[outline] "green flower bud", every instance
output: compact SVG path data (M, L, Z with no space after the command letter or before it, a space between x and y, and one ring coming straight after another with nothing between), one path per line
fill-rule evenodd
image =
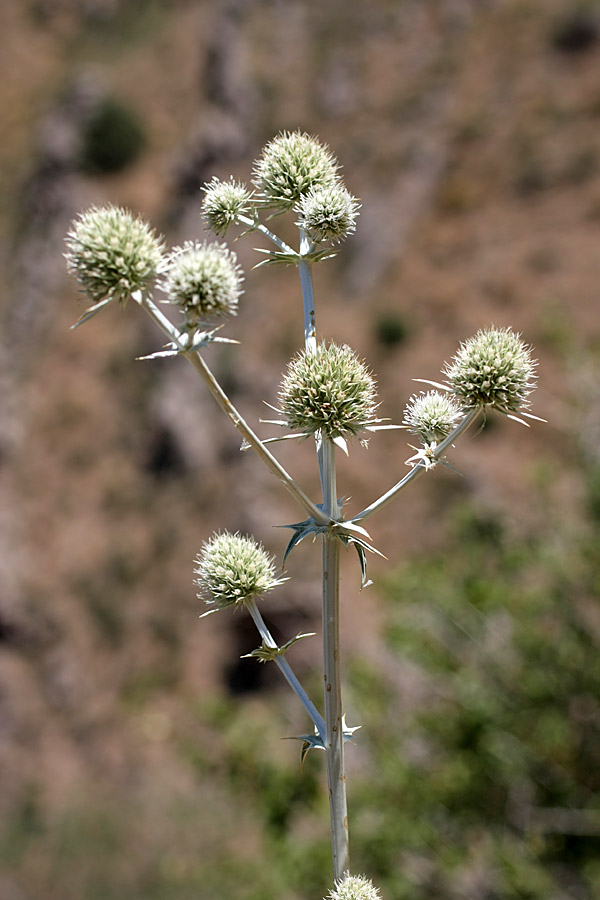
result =
M348 346L320 344L314 353L302 351L290 363L279 392L280 406L290 427L307 432L321 432L329 438L354 436L375 422L376 402L375 381L366 366Z
M419 436L424 443L440 442L455 428L462 416L460 407L454 398L450 395L434 390L413 395L409 400L405 408L403 422L411 432Z
M65 255L68 271L75 276L93 302L97 303L107 298L113 298L123 304L132 293L148 287L162 267L164 245L146 223L125 210L114 206L91 208L74 221L66 239L67 251Z
M205 194L202 208L203 214L209 228L218 236L224 236L231 224L235 223L241 215L248 215L251 211L251 195L243 184L232 179L228 181L221 181L215 177L211 182L206 184L203 189Z
M304 133L297 131L292 133L283 132L266 145L260 157L254 164L254 182L264 203L283 211L293 208L304 194L314 187L321 185L328 185L337 180L338 164L328 148L316 139Z
M346 189L340 182L334 182L329 184L312 188L302 196L296 208L299 218L297 223L299 227L303 228L314 241L330 240L334 242L339 242L350 234L355 231L355 223L360 204Z
M335 889L330 891L327 900L380 900L380 894L369 879L363 876L353 876L348 873L345 877L336 883Z
M481 330L472 338L464 342L450 364L446 364L443 372L451 389L466 407L490 406L504 413L514 413L529 406L527 398L535 386L535 370L536 362L531 359L531 349L510 328Z
M172 303L178 305L185 315L185 327L191 329L197 328L206 318L236 314L243 279L241 267L237 263L237 256L224 245L194 242L185 242L183 247L176 247L167 259L166 272L160 286Z
M238 607L246 605L249 601L269 591L287 579L276 579L274 562L261 545L251 538L225 532L214 535L205 543L195 560L194 583L199 589L197 597L219 609L232 605Z

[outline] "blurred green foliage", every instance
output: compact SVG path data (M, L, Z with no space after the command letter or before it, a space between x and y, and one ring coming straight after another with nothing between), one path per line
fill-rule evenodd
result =
M84 130L80 164L83 170L89 174L107 174L120 171L137 160L147 144L146 132L136 112L118 100L108 97L98 107Z
M403 343L407 340L410 330L404 318L396 312L392 312L386 311L379 314L374 325L374 333L377 340L381 345L388 347L394 347Z
M396 900L459 900L538 900L597 897L600 839L600 659L597 634L590 625L597 602L600 573L596 529L572 542L552 541L552 534L528 539L510 537L499 520L463 508L454 523L453 535L443 553L403 565L387 582L389 648L405 661L406 677L420 684L420 703L386 702L387 720L382 719L378 702L372 715L369 697L382 693L375 676L356 667L352 679L363 708L373 776L353 791L354 865L369 872L387 896Z

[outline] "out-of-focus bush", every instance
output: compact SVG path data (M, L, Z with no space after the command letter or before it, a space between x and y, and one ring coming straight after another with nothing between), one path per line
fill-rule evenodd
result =
M353 800L363 811L354 818L355 865L370 872L395 900L453 900L467 896L472 900L546 900L550 897L575 896L591 900L596 896L600 842L600 657L592 625L600 562L592 549L597 533L567 546L562 535L552 546L552 537L511 540L499 519L482 517L464 508L444 553L402 566L388 582L388 642L418 686L418 698L393 702L394 685L359 665L353 676L376 777L365 781ZM381 698L386 696L387 717L382 719Z
M84 130L81 157L81 169L90 174L106 174L120 171L137 160L144 149L147 142L145 130L137 114L127 106L112 98L107 98L100 104Z

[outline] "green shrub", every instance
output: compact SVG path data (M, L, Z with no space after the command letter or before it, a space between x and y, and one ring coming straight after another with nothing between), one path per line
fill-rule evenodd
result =
M81 155L81 169L90 174L106 174L120 171L137 160L147 144L145 129L136 113L127 106L112 98L107 98L98 108L88 123L83 135L83 143Z

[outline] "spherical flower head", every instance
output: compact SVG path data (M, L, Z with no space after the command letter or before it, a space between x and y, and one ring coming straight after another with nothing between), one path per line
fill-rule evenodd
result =
M377 408L375 382L365 364L349 347L323 343L313 352L302 351L290 362L279 391L280 406L289 426L310 433L319 431L329 438L354 436L376 421L375 414Z
M336 882L335 888L329 892L327 900L380 900L380 894L369 879L363 876L353 876L347 873L342 880Z
M302 196L296 207L299 218L297 223L299 227L303 228L312 239L319 242L329 240L337 243L355 231L355 223L360 205L339 181L328 184L310 188L308 192Z
M195 560L194 583L199 589L197 596L218 609L233 605L237 607L243 606L280 584L286 579L276 579L273 558L267 554L263 547L252 538L235 533L224 532L215 535L205 543Z
M185 242L184 246L174 248L167 261L165 276L160 286L172 303L180 307L184 314L186 328L194 329L208 318L235 315L242 290L242 270L238 264L236 255L223 244L192 242Z
M403 424L407 426L411 432L419 436L424 443L440 442L455 428L462 416L461 408L455 399L451 395L434 390L413 395L407 403L404 413Z
M94 207L82 214L74 221L66 239L67 251L65 255L68 271L76 277L92 301L97 303L110 297L124 303L131 294L148 287L161 269L163 261L163 243L146 223L122 208L110 205L105 207Z
M265 146L261 155L254 165L254 182L265 204L282 211L292 209L304 194L314 187L330 184L336 181L338 165L330 150L315 138L297 131L292 133L286 132L281 133Z
M531 357L531 348L524 343L520 336L509 328L499 329L490 328L479 332L473 337L462 343L451 363L446 365L443 371L449 386L466 408L490 406L504 413L514 413L529 406L528 396L535 387L535 362Z
M248 215L251 211L251 194L242 183L234 181L232 177L227 181L222 181L214 177L211 182L204 186L204 196L202 208L203 214L209 228L218 236L224 236L231 225L237 222L240 215Z

